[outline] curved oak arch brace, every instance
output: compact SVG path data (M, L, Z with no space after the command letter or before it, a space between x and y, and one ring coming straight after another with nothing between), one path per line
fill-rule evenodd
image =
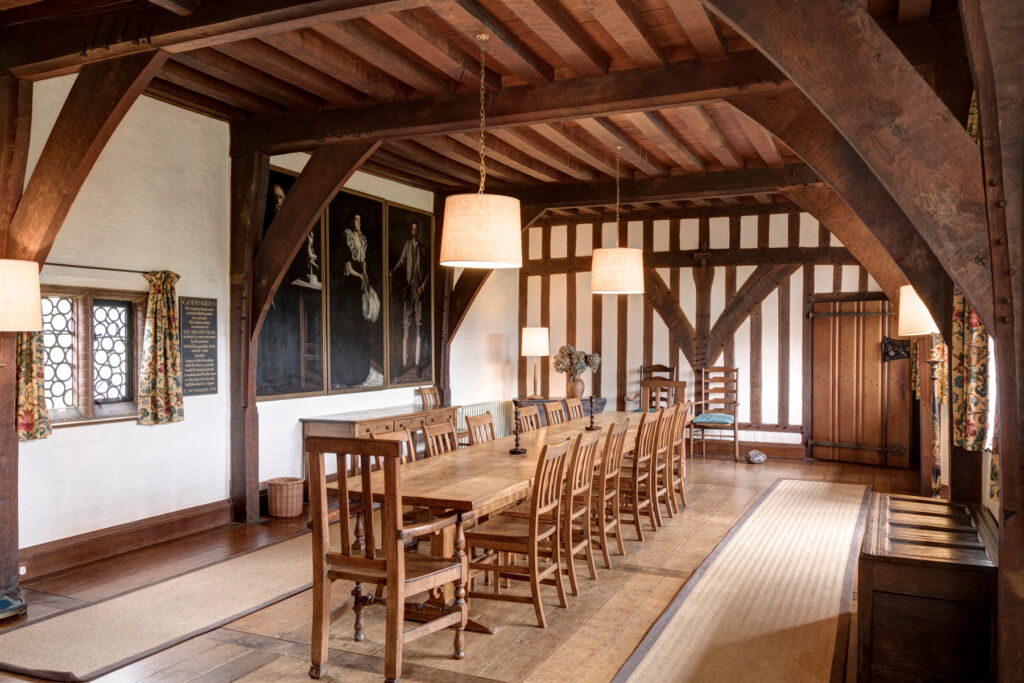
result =
M937 95L859 3L836 0L763 0L755 4L738 0L705 0L705 5L732 26L768 58L800 89L844 138L899 208L986 323L992 323L993 313L980 154L977 147ZM909 275L916 287L920 282L917 275ZM868 226L880 225L862 216Z

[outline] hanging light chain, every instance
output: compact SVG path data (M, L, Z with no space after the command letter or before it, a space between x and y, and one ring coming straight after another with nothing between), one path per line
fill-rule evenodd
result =
M480 176L478 193L483 194L485 186L486 177L485 154L485 123L486 119L485 108L485 43L490 35L483 33L476 36L480 44L480 125L479 146L480 168Z
M615 211L616 239L616 243L618 243L618 233L620 222L620 201L621 197L620 182L620 150L622 149L621 145L616 146L615 171L616 188Z

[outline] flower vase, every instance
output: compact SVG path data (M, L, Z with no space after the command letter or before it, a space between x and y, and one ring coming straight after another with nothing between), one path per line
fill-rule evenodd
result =
M580 398L583 396L585 387L582 378L574 374L569 377L567 384L566 393L567 398Z

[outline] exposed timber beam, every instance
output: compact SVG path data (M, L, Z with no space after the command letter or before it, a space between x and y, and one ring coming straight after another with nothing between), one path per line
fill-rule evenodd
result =
M694 353L696 337L696 333L693 325L679 305L678 297L674 295L657 271L649 267L644 271L645 285L644 296L652 305L662 319L669 331L673 342L680 348L690 365L694 367Z
M672 202L660 202L670 206L644 208L639 210L635 209L621 212L621 218L630 222L636 221L735 216L798 212L804 210L794 202L788 200L769 204L748 204L721 206L706 205L686 207L671 206ZM579 223L606 223L615 221L614 211L589 207L578 207L580 214L576 217ZM566 225L566 218L551 214L544 217L534 225ZM687 200L695 203L705 200Z
M254 342L258 337L263 320L284 275L305 241L308 234L330 201L362 163L379 148L379 141L366 141L340 143L320 148L312 154L285 199L263 238L255 255L251 338Z
M707 358L710 363L721 354L727 342L732 339L737 329L748 317L752 309L769 295L785 280L793 275L801 266L796 263L786 265L763 265L756 268L716 320L708 338Z
M159 7L142 5L127 9L119 5L85 15L73 14L35 22L30 32L22 25L0 28L0 44L5 46L0 62L0 75L9 72L20 77L34 80L76 71L85 64L158 48L175 53L304 28L320 23L360 18L372 14L393 12L434 4L440 0L248 0L244 2L203 2L188 16L175 15Z
M621 199L622 203L665 201L684 199L726 197L771 192L784 192L789 188L826 186L809 167L804 165L788 165L780 168L759 168L701 174L693 174L641 179L626 179L621 182ZM524 188L516 192L522 201L548 208L569 208L591 206L614 200L616 193L615 182L554 184L533 188Z
M505 4L521 19L550 47L558 54L581 76L591 76L607 73L610 60L601 48L597 46L576 20L564 8L558 0L508 0Z
M975 143L909 61L860 4L835 0L763 0L755 5L741 0L704 0L706 4L777 65L822 112L860 156L900 208L987 324L992 322L991 294L992 280L989 263L981 156ZM961 268L965 262L979 265L972 269Z
M45 144L11 222L8 238L8 258L44 261L72 205L96 160L125 114L166 61L167 52L150 51L93 65L83 69L71 89Z
M694 49L700 58L707 60L724 58L726 54L726 47L711 18L707 13L700 0L668 0L668 6L682 27Z

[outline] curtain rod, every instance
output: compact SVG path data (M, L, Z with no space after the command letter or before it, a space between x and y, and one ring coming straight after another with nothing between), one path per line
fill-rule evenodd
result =
M103 267L60 263L45 262L44 266L66 267L70 268L87 269L118 272L133 273L143 275L152 271L147 271L131 269Z

